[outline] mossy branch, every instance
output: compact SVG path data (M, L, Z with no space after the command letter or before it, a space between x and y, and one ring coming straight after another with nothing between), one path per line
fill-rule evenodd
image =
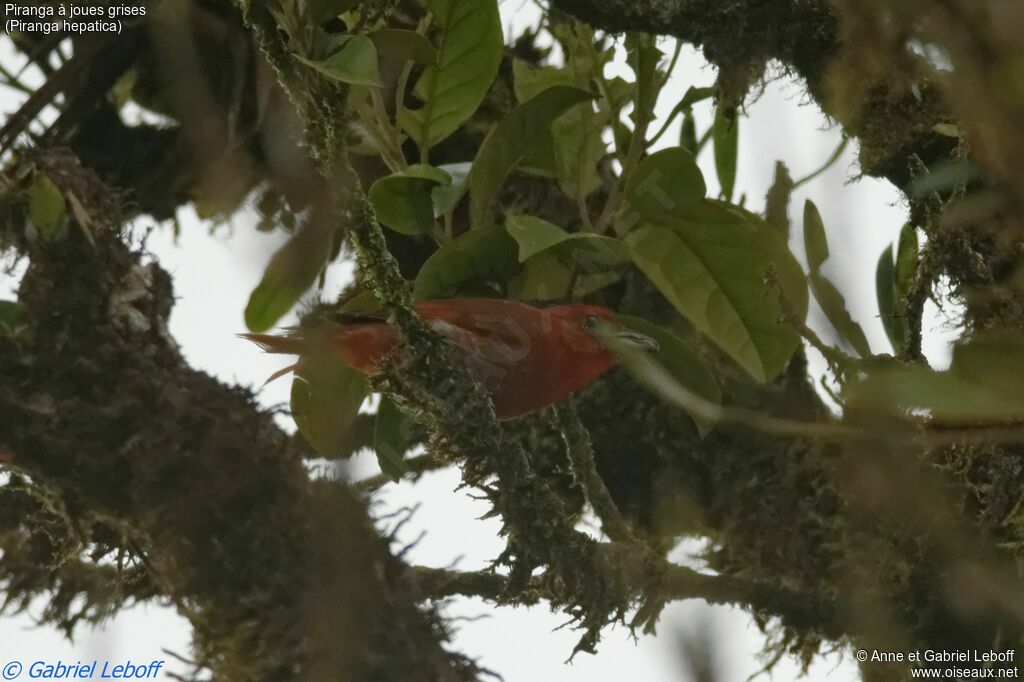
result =
M637 540L617 507L598 471L594 461L593 449L590 437L571 403L570 403L557 409L558 416L566 443L568 454L577 478L586 493L587 498L601 522L603 529L611 540L619 542L635 543Z
M840 621L838 609L831 603L806 594L757 581L729 576L704 574L684 566L670 564L665 566L659 581L652 591L659 603L692 599L699 599L711 604L735 606L752 610L769 617L778 618L788 626L816 632L823 636L835 638L844 634L844 626ZM498 601L509 587L508 577L491 571L461 571L413 566L405 577L424 598L441 599L454 596L478 597ZM531 581L528 591L533 601L549 598L545 591L545 579L541 576ZM601 551L610 550L614 545L604 544Z

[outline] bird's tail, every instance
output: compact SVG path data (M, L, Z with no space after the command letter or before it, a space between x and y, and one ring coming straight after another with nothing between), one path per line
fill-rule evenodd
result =
M277 354L304 355L308 344L304 336L299 333L292 332L280 335L253 333L243 333L238 335L254 343L266 352ZM299 368L301 360L273 373L264 383L265 385Z
M307 341L303 335L295 333L289 333L278 335L255 333L243 333L238 335L252 342L268 353L298 355L303 354L307 347Z

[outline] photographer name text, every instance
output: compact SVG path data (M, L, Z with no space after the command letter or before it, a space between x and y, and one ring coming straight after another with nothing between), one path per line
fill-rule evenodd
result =
M96 660L70 662L37 660L23 664L19 661L10 661L0 670L3 680L29 679L80 680L133 680L156 679L164 665L165 660L157 660L135 663L130 660L115 661L95 659Z

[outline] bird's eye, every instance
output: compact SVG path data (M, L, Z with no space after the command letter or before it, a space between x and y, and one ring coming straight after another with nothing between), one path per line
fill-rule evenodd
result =
M581 328L586 331L591 332L596 330L599 320L599 318L595 315L587 315L581 319Z

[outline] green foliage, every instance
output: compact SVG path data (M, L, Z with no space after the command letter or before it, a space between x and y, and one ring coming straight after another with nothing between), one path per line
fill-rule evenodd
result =
M46 240L53 240L59 237L65 226L67 215L66 202L59 188L43 173L37 172L29 194L28 214L40 237Z
M328 262L334 245L335 228L324 220L312 220L299 229L284 246L275 253L267 267L260 282L251 294L245 310L245 322L250 331L261 332L273 327L282 316L288 312L317 279Z
M687 218L669 216L658 222L644 222L624 238L632 252L634 262L679 312L734 359L757 381L769 381L781 372L800 341L796 331L782 320L784 315L777 292L771 291L764 281L770 269L774 270L777 283L793 312L803 318L807 309L807 287L802 271L785 244L771 227L721 203L706 200Z
M602 184L597 172L597 164L607 151L601 135L609 120L608 112L603 110L595 111L593 103L588 101L574 106L554 120L550 126L539 129L536 134L544 138L531 145L519 165L538 174L557 178L564 193L573 199L584 198L594 192ZM571 41L576 49L570 53L569 64L563 68L544 67L533 69L518 59L513 63L515 93L520 103L526 102L548 88L560 85L590 89L595 65L587 59L593 51L592 34L589 39Z
M515 242L502 227L491 227L467 232L441 247L424 263L415 280L414 295L417 300L422 300L455 296L463 286L472 283L493 282L504 282L519 270Z
M829 257L829 250L824 226L818 208L808 199L805 204L803 224L804 232L804 242L810 271L809 280L812 291L826 317L843 341L849 345L861 358L868 358L871 354L870 347L862 328L852 319L842 295L832 282L822 273L821 268Z
M880 318L894 351L898 353L903 349L906 339L906 334L901 322L895 317L896 305L894 287L894 272L893 249L891 245L881 253L876 266L876 295Z
M655 37L647 34L639 33L627 34L626 45L628 62L635 75L635 110L633 116L635 122L652 119L659 92L664 82L664 75L659 72L658 67L663 55L657 46Z
M684 117L681 126L679 147L696 156L698 149L698 143L695 119L691 108L687 108L684 112Z
M688 109L693 105L711 98L715 92L715 87L704 87L690 86L687 90L680 102L681 107Z
M908 365L892 362L874 366L864 379L849 389L851 403L866 409L889 411L926 411L932 418L947 423L984 423L1015 422L1024 418L1024 393L1020 390L1024 382L1024 340L1018 336L983 336L955 346L951 365L947 371L936 372L923 365Z
M381 471L393 480L397 482L408 469L404 461L406 452L412 447L412 436L414 425L388 397L382 397L375 420L374 437L374 448Z
M293 418L301 434L317 453L327 458L348 457L353 450L347 446L352 426L368 391L365 377L358 371L329 354L315 353L304 358L296 372L291 391L291 409Z
M691 217L695 209L705 199L706 189L703 177L692 154L680 148L670 148L652 154L642 161L634 172L627 180L624 207L618 223L620 232L627 232L639 222Z
M551 223L532 216L516 215L508 217L506 229L519 246L518 257L524 268L510 284L509 295L524 300L542 301L568 297L580 297L593 292L617 280L618 276L612 270L629 261L628 248L619 240L590 233L570 233Z
M436 63L425 70L416 83L414 93L424 105L418 109L401 108L399 112L399 122L402 127L424 152L448 137L477 110L497 72L503 50L503 38L496 0L428 0L427 5L441 34Z
M507 176L529 151L547 138L535 135L535 131L550 129L552 122L569 108L593 97L589 92L574 87L557 85L548 88L517 107L491 130L481 145L473 164L469 179L471 221L474 228L482 227L488 223L492 209Z
M468 182L472 164L468 162L441 165L438 169L449 175L451 179L450 184L433 187L431 194L435 209L435 215L443 215L452 213L468 190Z
M731 201L734 193L738 161L739 115L729 115L720 105L716 110L712 130L715 166L721 189L721 197Z
M378 64L377 48L372 40L366 36L346 34L336 35L319 32L314 42L314 49L312 58L296 54L297 59L330 79L347 84L377 87L381 85Z
M896 353L903 353L909 337L909 328L905 313L906 298L915 277L919 258L918 252L919 248L916 232L912 226L906 224L901 231L895 254L892 246L888 247L880 256L876 269L876 292L880 316L887 335Z
M401 61L411 61L421 64L431 66L435 65L437 61L437 53L430 41L419 32L402 29L385 28L370 32L366 35L375 45L381 59L393 59Z
M523 103L538 95L546 89L559 85L571 87L580 87L580 81L572 72L565 68L551 67L532 67L520 59L514 59L513 64L513 87L517 102Z
M526 262L539 254L551 251L563 257L574 260L589 273L617 266L629 260L628 250L620 240L591 233L570 233L551 223L536 217L521 215L513 215L508 218L506 228L519 245L519 262Z
M374 207L375 213L382 224L398 232L409 235L428 233L434 228L435 204L432 191L439 186L451 185L451 177L443 171L428 165L416 164L403 171L377 180L368 190L368 197Z

